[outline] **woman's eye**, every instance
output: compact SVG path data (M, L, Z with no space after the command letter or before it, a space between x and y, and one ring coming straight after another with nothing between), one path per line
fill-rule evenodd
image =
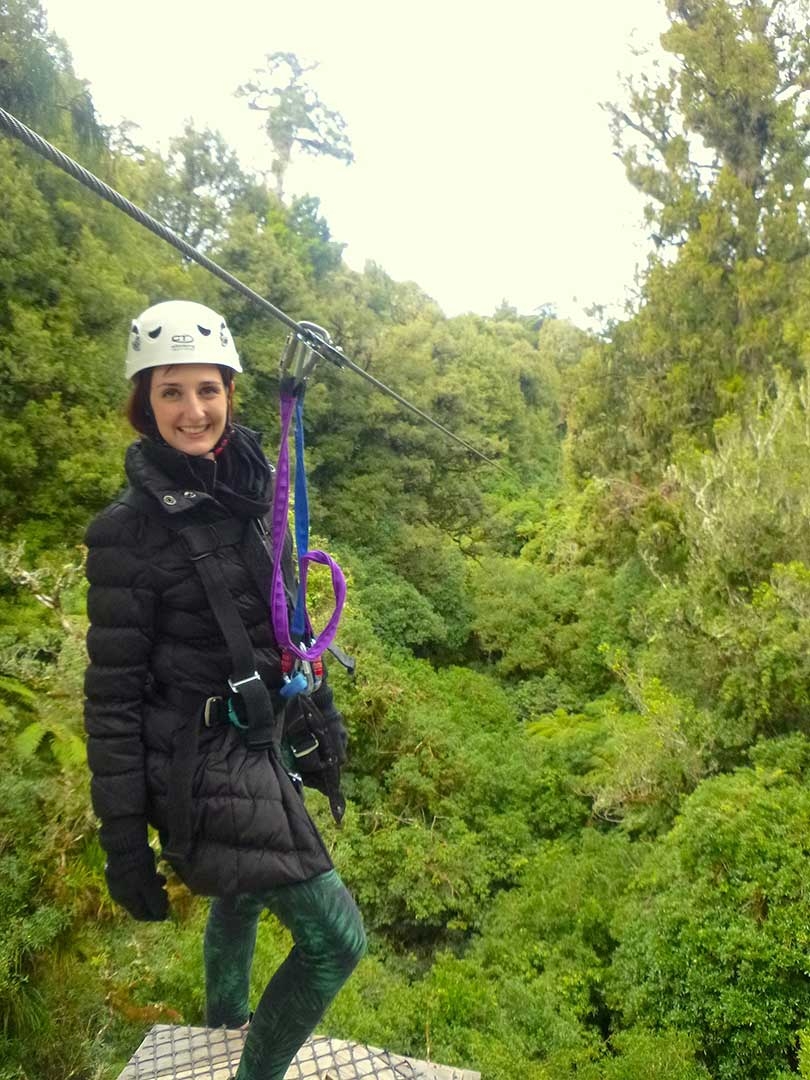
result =
M220 388L214 385L210 386L202 387L202 393L207 396L217 396L220 392Z
M178 391L173 388L167 388L161 394L162 398L166 399L178 396Z

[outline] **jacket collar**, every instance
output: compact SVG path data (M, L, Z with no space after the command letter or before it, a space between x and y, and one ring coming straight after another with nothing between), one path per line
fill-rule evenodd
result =
M128 448L125 459L126 474L132 486L155 498L164 512L175 514L191 510L205 503L215 503L227 512L243 518L262 517L269 511L272 497L272 470L261 451L259 435L246 428L234 426L233 435L224 453L231 456L224 470L223 462L184 454L164 443L146 438L138 440ZM227 472L228 482L222 476Z

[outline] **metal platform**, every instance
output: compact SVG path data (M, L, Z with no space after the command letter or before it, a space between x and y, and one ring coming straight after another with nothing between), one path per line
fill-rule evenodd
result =
M236 1072L247 1032L171 1025L154 1025L120 1076L118 1080L231 1080ZM304 1044L286 1074L285 1080L480 1080L480 1073L401 1057L385 1050L315 1035Z

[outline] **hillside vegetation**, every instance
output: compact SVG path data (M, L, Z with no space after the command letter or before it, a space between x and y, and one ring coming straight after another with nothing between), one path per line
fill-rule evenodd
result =
M357 658L357 678L332 670L351 733L347 821L338 832L317 794L308 799L370 929L371 952L325 1018L324 1031L481 1071L486 1080L777 1080L810 1075L810 377L809 12L800 0L667 0L669 70L628 85L610 117L629 180L646 194L653 247L634 310L597 336L550 314L447 317L415 284L395 282L377 265L349 271L313 196L285 202L242 168L220 133L186 127L165 157L135 144L131 130L102 128L63 43L50 36L37 0L0 0L0 103L287 311L323 324L351 357L506 468L490 469L351 375L324 366L306 397L313 529L347 569L351 592L340 643ZM172 922L136 925L108 900L89 799L81 720L84 649L83 528L123 485L123 350L129 318L155 300L188 296L223 310L242 349L238 412L275 449L280 326L19 144L0 137L0 1032L0 1080L113 1080L152 1022L202 1020L201 933L207 906L171 880ZM267 921L254 968L257 989L288 948L284 934Z

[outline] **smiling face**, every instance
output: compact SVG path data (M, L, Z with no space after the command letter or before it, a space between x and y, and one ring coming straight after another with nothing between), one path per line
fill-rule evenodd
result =
M195 456L205 455L215 447L224 431L228 416L229 391L225 388L220 370L213 364L177 364L155 368L152 375L149 402L159 433L170 446L184 453Z

